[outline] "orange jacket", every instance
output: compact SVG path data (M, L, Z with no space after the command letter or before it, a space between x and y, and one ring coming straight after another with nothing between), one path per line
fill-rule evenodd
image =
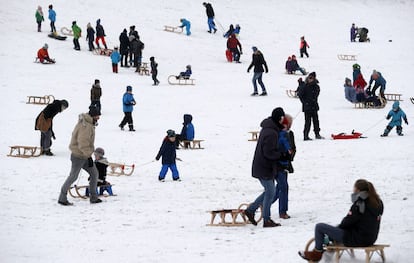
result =
M50 58L49 57L47 49L42 48L38 50L37 57L42 60L46 58Z

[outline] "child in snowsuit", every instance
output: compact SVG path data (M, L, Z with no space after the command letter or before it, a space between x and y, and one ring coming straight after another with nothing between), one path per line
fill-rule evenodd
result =
M72 24L73 40L74 45L74 49L78 51L80 50L79 38L81 37L81 29L76 23L76 21L73 21Z
M89 22L87 25L87 35L86 40L88 41L89 51L93 51L95 48L93 43L95 38L95 31Z
M160 83L158 79L157 80L158 69L157 71L158 64L159 63L155 62L155 58L152 56L151 58L150 56L150 60L151 72L152 79L154 82L154 86L158 85Z
M190 79L192 73L191 66L192 65L187 65L186 67L186 71L182 72L180 72L180 73L177 77L176 75L176 79Z
M179 143L181 141L192 141L194 138L195 133L193 123L192 125L192 120L193 118L191 114L184 114L183 118L184 120L182 129L180 135L177 136L177 138L176 145L178 149ZM184 148L188 148L190 144L186 143L184 144Z
M180 21L182 24L178 27L183 28L185 27L186 31L186 35L188 36L191 35L191 30L190 32L191 25L190 21L186 20L185 18L181 18Z
M123 107L124 117L119 126L122 130L124 130L124 126L128 123L129 127L129 131L135 131L133 124L132 114L133 108L136 104L134 97L132 93L132 88L131 86L127 86L126 91L123 96Z
M365 91L365 88L367 84L361 72L359 64L354 64L353 67L353 87L355 88L356 94L356 100L359 102L364 102L366 101L368 96Z
M118 50L118 47L114 47L114 48L113 52L112 52L110 57L112 62L112 69L113 73L118 73L118 64L121 60L121 56Z
M308 53L307 52L307 48L309 48L309 46L304 38L304 36L302 36L300 40L301 40L300 45L300 55L302 59L304 54L308 57L309 57Z
M43 7L39 6L38 7L35 14L36 20L38 26L37 28L38 32L41 32L41 25L44 20L44 16L43 13L42 8Z
M349 102L354 103L358 102L357 99L356 94L357 96L355 88L353 87L350 79L349 78L345 78L344 89L345 97Z
M231 52L233 56L233 61L237 62L235 63L240 63L240 56L242 53L242 48L241 44L238 39L237 39L235 34L231 34L227 41L227 47Z
M93 106L97 108L100 113L101 111L101 107L100 98L102 95L102 90L100 85L100 81L99 79L95 79L94 84L92 85L90 98L91 100L91 105L89 106Z
M164 182L165 181L165 177L168 170L169 168L172 172L172 176L174 181L180 181L179 173L176 166L176 147L175 145L176 135L174 130L168 130L167 135L164 139L161 146L156 158L157 162L162 156L162 167L158 178L160 182Z
M48 17L51 22L50 21L51 33L56 32L55 21L56 23L56 13L53 9L53 5L49 5L48 16Z
M292 74L294 73L292 67L292 62L291 64L292 59L290 55L285 63L285 69L287 74Z
M55 60L54 60L49 57L48 50L48 45L46 42L43 47L38 50L37 57L39 59L40 63L55 63Z
M387 120L392 119L386 127L383 134L380 136L384 137L387 136L394 126L396 126L398 136L403 136L401 123L402 125L402 118L407 125L408 125L408 121L406 115L403 110L399 107L399 103L400 102L396 101L393 104L392 109L388 114L386 118Z
M356 40L358 28L356 27L354 23L353 22L350 30L350 38L351 42L355 42Z

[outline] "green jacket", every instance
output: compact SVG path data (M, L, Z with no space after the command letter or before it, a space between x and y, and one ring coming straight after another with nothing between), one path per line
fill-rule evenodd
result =
M79 39L81 36L81 28L77 25L76 24L72 25L72 27L73 35L75 39Z
M38 22L44 21L44 18L42 14L39 14L41 13L37 10L35 14L36 20Z

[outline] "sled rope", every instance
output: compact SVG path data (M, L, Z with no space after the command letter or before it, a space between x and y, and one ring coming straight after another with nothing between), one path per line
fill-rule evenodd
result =
M384 118L381 118L380 120L373 125L366 129L363 133L365 133L373 128L382 122L383 122Z

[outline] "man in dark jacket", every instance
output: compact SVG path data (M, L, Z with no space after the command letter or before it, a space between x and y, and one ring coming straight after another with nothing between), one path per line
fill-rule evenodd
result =
M121 33L119 37L120 45L121 63L121 67L129 67L128 64L128 56L129 48L130 44L128 34L127 36L127 31L125 28L122 33Z
M267 94L265 87L262 81L262 76L263 72L264 72L268 73L268 69L267 64L262 53L256 48L258 47L253 46L252 49L253 50L252 61L247 70L248 74L250 70L254 65L254 73L252 81L254 88L254 92L250 95L254 96L258 95L257 85L256 81L259 83L262 89L262 94L261 92L260 96L266 96Z
M133 35L129 37L130 43L130 52L134 54L133 63L134 63L134 67L136 67L136 72L139 72L139 69L141 65L142 59L142 51L144 48L144 43L141 41L139 36L138 33L134 33Z
M215 16L213 8L211 4L212 3L208 3L204 2L203 5L206 9L206 14L208 18L208 24L209 28L208 32L211 33L213 30L213 33L216 33L217 30L215 26L214 20L214 16Z
M91 105L89 106L93 106L97 108L100 113L101 111L101 107L100 98L102 95L102 90L100 85L100 81L99 79L95 79L94 83L92 86L91 91L91 95L90 97L91 101Z
M275 177L277 173L278 160L289 160L290 158L287 153L281 153L278 148L278 134L281 129L283 129L282 121L285 114L282 108L278 107L273 110L271 116L262 121L261 126L262 127L256 147L252 165L252 176L258 179L264 188L264 192L259 196L258 196L254 202L249 205L245 211L245 214L253 225L258 225L254 218L254 215L259 206L262 206L262 210L264 222L263 227L273 227L280 226L280 224L274 222L270 217L270 208L275 195Z
M35 124L35 130L40 130L41 134L40 147L41 145L41 153L50 156L54 155L53 154L50 149L52 143L51 138L55 139L55 135L53 131L53 119L56 115L64 110L68 107L68 102L65 100L54 100L52 104L47 105L39 115L37 116Z
M319 125L318 112L319 108L318 101L318 97L320 92L320 88L318 84L320 82L316 78L316 73L312 71L305 80L304 83L301 78L298 80L299 84L297 91L298 96L301 101L302 105L302 110L305 116L304 137L304 141L311 140L309 136L311 121L313 121L314 131L316 139L324 139L320 134L320 129Z

